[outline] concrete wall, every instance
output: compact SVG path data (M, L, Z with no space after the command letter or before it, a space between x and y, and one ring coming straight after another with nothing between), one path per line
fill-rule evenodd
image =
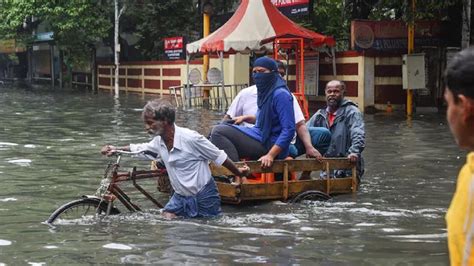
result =
M249 84L249 71L250 59L248 54L242 54L238 53L225 56L223 64L224 66L224 84ZM213 66L221 71L221 63L218 57L214 56L210 58L210 70ZM226 95L233 99L239 90L234 87L230 88L229 87L225 88ZM201 74L202 72L202 66L201 68ZM214 90L212 95L214 96Z
M163 95L169 94L169 87L174 86L180 86L186 82L184 78L186 69L184 61L171 61L165 62L151 61L149 62L129 62L121 63L119 70L119 87L121 91L131 92L152 93ZM114 88L114 64L98 64L98 89L113 90ZM198 61L190 63L190 69L195 66L199 65Z
M407 94L402 88L402 76L401 72L402 64L401 55L376 55L353 51L346 52L336 53L336 76L333 75L333 68L332 59L326 54L321 54L319 61L319 85L318 95L306 95L309 103L309 112L311 116L317 109L325 107L324 89L327 82L333 79L338 79L345 82L347 88L346 97L358 104L360 109L364 111L369 108L385 109L387 103L390 102L394 108L403 108ZM183 59L176 61L128 62L120 64L120 89L129 92L154 93L162 95L170 94L169 87L185 85L187 81L186 63ZM249 56L244 54L231 54L224 57L224 78L225 84L249 84ZM99 89L113 90L113 64L99 64L98 69ZM290 60L288 68L288 83L290 88L295 86L295 60ZM224 89L229 102L233 99L238 91L245 86L244 85ZM210 60L210 68L215 67L221 69L220 59L214 54ZM189 70L196 68L202 73L202 60L190 61ZM217 97L217 90L223 90L217 86L211 90L211 97ZM222 91L218 92L222 95Z
M333 75L333 68L332 59L327 55L322 55L320 62L320 75L318 96L309 97L310 105L310 110L316 110L325 106L324 89L328 81L335 79L344 81L346 85L346 98L353 101L359 105L359 109L364 110L365 102L364 96L366 91L365 82L366 82L364 74L365 70L365 59L361 53L349 51L350 52L336 53L336 76ZM370 64L368 64L367 68L370 68Z
M389 102L393 105L397 105L399 109L406 101L406 93L402 87L402 56L387 56L383 57L379 56L375 57L374 86L375 99L374 106L378 109L385 109L386 104Z
M129 92L148 93L158 94L161 96L171 94L170 87L182 86L187 83L187 68L185 60L178 60L174 61L157 61L135 62L124 62L120 64L119 73L119 87L121 91ZM238 91L249 83L249 55L241 54L232 54L225 56L223 64L224 66L224 78L225 84L240 84L236 86L225 88L228 101L232 100ZM114 90L114 65L110 63L106 64L98 64L98 88L105 90ZM198 69L202 74L202 60L192 60L189 65L189 70ZM215 67L221 71L221 64L220 59L216 56L211 56L210 61L210 68ZM211 90L211 98L218 94L219 87L217 86ZM179 96L180 91L176 92ZM201 80L200 84L204 83Z
M357 103L362 111L373 108L384 110L388 102L397 108L402 108L406 98L406 93L402 88L402 60L400 55L383 55L369 54L353 51L346 52L336 53L336 69L337 75L333 77L332 70L332 59L326 55L321 56L320 65L320 84L319 95L315 97L308 97L310 101L310 109L314 111L325 106L324 89L327 82L333 79L338 79L344 81L347 87L346 97Z

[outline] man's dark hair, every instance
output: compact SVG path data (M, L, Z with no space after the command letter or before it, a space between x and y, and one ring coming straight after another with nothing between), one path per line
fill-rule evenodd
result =
M153 116L153 119L157 121L165 121L170 124L173 124L175 121L175 108L169 101L162 99L154 99L156 100L149 101L145 106L143 111L143 115L148 115Z
M474 46L461 51L454 56L451 61L448 65L444 73L444 80L446 85L449 90L453 93L455 102L459 101L458 100L458 96L461 94L467 97L474 99Z
M287 71L285 63L279 60L276 60L278 71L282 78L284 78L287 73L286 73ZM283 71L283 73L280 72L280 69L284 70Z
M343 81L339 80L330 80L332 81L328 81L326 84L325 90L327 86L327 84L329 84L331 82L335 81L339 82L339 83L338 87L339 86L342 88L340 89L345 91L346 89L346 85Z
M280 68L285 70L286 73L287 68L286 70L286 65L283 61L279 60L276 60L278 69L280 69Z

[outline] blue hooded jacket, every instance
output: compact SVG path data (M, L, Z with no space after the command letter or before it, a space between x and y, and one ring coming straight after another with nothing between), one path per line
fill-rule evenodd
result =
M236 127L246 134L262 143L266 149L270 150L273 145L277 145L283 150L276 158L281 159L288 157L290 143L295 133L295 126L293 104L293 99L286 84L279 74L276 63L273 59L266 57L261 57L254 62L254 67L260 66L272 71L269 73L254 73L253 76L257 89L257 102L258 108L256 126L251 128Z

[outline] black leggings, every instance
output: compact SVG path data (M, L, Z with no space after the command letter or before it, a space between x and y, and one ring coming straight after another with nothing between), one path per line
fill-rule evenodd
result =
M268 152L266 148L258 141L245 134L238 129L234 127L229 125L222 124L214 126L211 132L210 141L220 149L224 150L230 159L235 162L240 160L242 158L247 158L251 160L257 160Z

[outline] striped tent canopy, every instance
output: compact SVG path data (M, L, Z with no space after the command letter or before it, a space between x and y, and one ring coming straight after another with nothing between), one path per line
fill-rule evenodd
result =
M188 53L205 53L221 51L226 52L231 51L268 50L272 49L270 42L277 38L304 38L305 44L314 47L325 45L334 46L335 42L333 38L312 31L299 26L284 15L272 4L270 0L242 0L241 3L230 20L217 30L208 36L192 43L188 44L186 48Z

